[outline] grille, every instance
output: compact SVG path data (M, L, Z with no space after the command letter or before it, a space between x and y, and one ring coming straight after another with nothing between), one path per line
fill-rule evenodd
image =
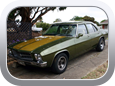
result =
M20 52L13 50L12 51L12 52L14 56L15 57L20 59L29 60L33 60L30 54L28 53Z

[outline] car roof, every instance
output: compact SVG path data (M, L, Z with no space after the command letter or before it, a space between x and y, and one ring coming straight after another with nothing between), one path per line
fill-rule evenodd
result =
M67 21L63 22L56 22L51 25L60 24L79 24L86 23L90 23L96 26L97 28L98 29L99 29L95 23L88 21Z
M93 23L89 21L66 21L64 22L56 22L52 24L72 24L85 23Z

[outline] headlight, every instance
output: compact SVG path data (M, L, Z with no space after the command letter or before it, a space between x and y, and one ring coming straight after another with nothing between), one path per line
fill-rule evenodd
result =
M35 58L37 61L41 61L42 59L41 60L41 55L39 54L34 54Z
M37 58L37 54L34 54L36 61L38 57Z

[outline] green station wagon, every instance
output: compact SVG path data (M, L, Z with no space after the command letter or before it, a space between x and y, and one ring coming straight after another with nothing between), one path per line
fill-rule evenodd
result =
M21 42L16 43L11 45L8 47L9 53L9 57L16 59L19 64L26 65L33 65L41 67L51 67L52 71L59 74L64 72L65 71L67 67L68 61L90 50L94 48L98 51L103 51L105 44L105 39L107 38L108 34L108 32L102 29L102 30L98 28L95 24L91 22L81 21L76 21L72 22L60 22L52 24L50 28L41 36L36 37L32 39Z

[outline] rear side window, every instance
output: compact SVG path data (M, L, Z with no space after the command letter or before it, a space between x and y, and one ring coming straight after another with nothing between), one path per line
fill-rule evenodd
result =
M86 24L86 25L88 29L89 33L91 33L95 32L93 27L92 24Z
M93 25L92 24L94 31L97 31L97 28Z
M79 35L79 33L86 34L87 34L87 30L84 24L78 24L78 30L77 30Z

